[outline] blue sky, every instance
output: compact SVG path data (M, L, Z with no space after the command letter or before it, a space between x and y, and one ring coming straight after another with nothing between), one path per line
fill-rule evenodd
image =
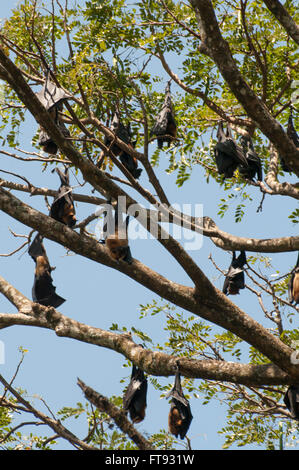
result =
M78 401L84 401L82 393L76 384L77 377L106 396L122 394L123 386L119 379L126 378L126 384L131 371L123 367L124 359L117 353L69 339L59 338L51 331L34 328L16 326L0 331L0 339L5 345L5 364L0 366L0 373L8 379L12 376L20 358L18 347L26 348L28 352L16 380L15 385L26 389L29 396L37 395L43 398L54 413L63 406L75 406ZM57 267L53 274L54 283L57 287L57 293L67 300L59 309L63 314L92 326L108 329L114 322L122 326L140 328L160 344L167 339L164 329L167 320L162 315L139 320L139 305L149 303L154 299L159 300L154 294L117 271L94 263L77 255L66 253L65 249L49 240L44 240L50 263ZM203 204L204 215L209 215L224 230L239 236L265 238L296 235L298 230L288 219L288 215L298 206L297 202L284 197L266 196L262 213L256 213L262 194L255 188L250 189L253 200L248 206L243 221L237 225L233 221L233 209L222 219L217 216L219 200L227 194L212 180L206 185L203 169L198 166L194 167L191 178L179 189L175 184L175 174L165 174L167 160L162 154L157 174L171 202L183 204ZM204 406L202 397L190 401L194 417L188 435L191 440L193 449L220 449L224 439L216 433L225 423L226 406L215 402ZM188 285L192 285L186 275L155 240L135 240L131 244L132 255L153 269L174 281ZM34 263L25 250L11 257L0 257L1 270L0 274L30 299L34 273ZM39 163L23 163L0 154L1 169L21 174L29 179L34 185L54 189L59 187L58 175L51 173L52 166L42 172ZM218 288L222 289L223 279L215 270L208 258L210 252L218 265L224 269L230 264L231 254L218 249L209 239L205 238L201 249L189 253ZM138 430L152 433L167 427L168 405L167 400L161 400L158 393L149 385L147 414L144 421L138 425ZM8 227L19 234L28 234L30 230L1 212L0 236L1 242L0 253L9 253L20 243L10 234ZM250 292L244 290L235 302L250 315L268 327L272 326L263 317L257 301ZM28 112L20 135L21 147L27 150L31 150L31 140L38 127L34 120ZM282 273L288 272L295 264L297 253L270 255L274 267ZM48 213L43 198L14 192L16 196L40 211ZM77 219L81 220L94 211L96 207L85 204L76 205ZM86 423L72 421L72 428L82 439L87 433ZM0 300L0 311L12 313L16 310L1 295ZM1 8L2 17L7 16L16 2L6 2ZM74 191L91 194L91 188L87 185L83 188L75 187ZM173 377L158 380L164 385L172 382ZM149 187L143 172L140 181L145 187ZM34 397L35 405L46 411L40 401ZM77 187L77 181L71 173L71 184ZM298 319L294 317L292 328L298 328ZM66 443L60 443L59 448L67 448ZM118 170L114 168L113 173L118 176ZM286 311L283 318L286 323Z

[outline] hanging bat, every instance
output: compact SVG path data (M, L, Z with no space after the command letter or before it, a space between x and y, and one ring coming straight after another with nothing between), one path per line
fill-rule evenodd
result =
M144 419L145 415L145 411L147 404L146 400L147 392L147 380L144 375L143 371L133 364L131 378L130 382L127 388L123 398L123 407L126 412L129 412L130 417L133 423L139 423Z
M247 261L246 259L246 255L245 251L241 251L237 259L234 251L232 261L226 276L223 287L223 293L226 295L234 295L239 294L239 290L245 288L245 281L244 272L243 268Z
M45 83L40 92L35 94L46 109L51 117L59 128L65 137L69 137L70 134L64 123L59 120L59 111L62 111L63 107L63 102L68 99L71 99L71 96L55 84L49 80L49 72L48 74ZM56 144L47 133L43 127L40 127L39 138L39 144L45 152L54 155L58 152L58 147Z
M177 134L177 126L174 114L170 90L170 81L166 84L165 93L165 97L163 105L155 121L154 125L151 130L150 135L153 136L153 135L157 136L158 148L162 150L165 141L168 145L169 148L171 142L176 138Z
M137 159L132 156L124 151L123 150L119 157L121 162L127 169L132 175L135 179L139 179L140 175L141 175L142 169L138 168L138 163ZM135 148L136 142L136 140L129 145L133 147L131 148Z
M293 122L292 107L290 110L289 120L288 118L287 132L286 133L287 135L297 148L299 147L299 137L295 129ZM288 166L285 161L285 160L282 155L279 155L282 171L291 173L292 171Z
M129 123L126 127L120 120L119 115L116 111L111 122L110 130L115 133L115 135L125 143L128 145L131 143L131 134L130 125ZM118 144L113 144L111 148L110 149L116 157L117 156L118 156L123 152L121 148L116 145ZM105 146L110 146L112 142L111 138L105 137L104 142Z
M175 382L173 387L169 394L167 394L166 398L171 397L171 406L169 414L168 419L169 432L177 437L180 436L181 439L183 439L187 433L190 425L193 418L188 400L185 397L182 390L181 383L180 374L178 369L175 374Z
M51 206L50 213L49 215L54 219L66 225L71 228L76 224L75 210L74 205L72 194L72 190L69 184L69 173L68 168L65 168L65 172L63 173L56 167L56 171L60 178L61 184L59 189L58 194L55 198Z
M44 129L44 128L40 126L40 128L38 144L42 147L43 151L49 154L54 155L56 154L58 150L58 146L57 145L47 133ZM62 133L66 138L71 136L69 131L64 124L64 123L59 120L58 115L58 111L55 107L49 111L49 113L52 117L55 123L59 128Z
M45 306L52 306L57 309L66 300L56 294L56 289L53 285L53 281L51 276L51 272L54 268L50 266L46 252L43 243L42 244L43 237L38 233L29 248L29 254L36 263L34 283L32 290L32 295L33 301Z
M121 162L127 169L132 175L135 179L139 178L142 171L143 170L138 168L138 163L137 159L133 157L128 153L123 150L115 144L110 149L115 156L119 156ZM131 135L130 124L124 126L121 122L119 118L119 114L115 112L110 128L116 135L119 138L125 143L133 149L137 143L131 141ZM104 142L106 146L110 146L111 142L112 141L108 138L106 136Z
M217 138L218 141L214 148L214 152L216 164L218 171L220 175L224 174L224 178L231 178L239 165L243 165L247 170L248 166L247 161L242 149L235 141L232 136L231 129L228 123L226 133L224 133L222 120L218 123Z
M128 232L129 214L126 218L125 224L123 221L121 215L121 220L119 220L119 210L117 203L115 209L114 221L112 214L112 207L111 203L108 203L108 209L104 211L104 217L106 218L106 222L103 228L103 232L106 233L106 238L99 243L105 244L107 248L109 254L112 259L118 261L124 261L128 263L128 264L132 264L132 257L130 248L128 242Z
M299 304L299 252L298 255L297 262L291 273L291 275L288 286L288 290L289 302L291 303L295 302L295 305Z
M286 406L291 413L292 418L298 420L299 420L299 386L295 385L290 385L284 397L284 402Z
M241 139L241 145L245 156L247 161L248 166L246 167L242 165L239 166L239 171L242 176L247 179L252 180L256 177L258 181L262 181L263 177L261 160L256 153L254 149L252 139L242 136Z

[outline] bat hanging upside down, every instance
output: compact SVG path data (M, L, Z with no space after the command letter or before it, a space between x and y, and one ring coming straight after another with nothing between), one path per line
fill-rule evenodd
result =
M224 175L224 178L231 178L234 174L235 170L237 169L238 165L242 165L243 169L248 169L248 163L242 149L235 141L232 136L231 129L227 123L227 128L226 133L224 133L222 121L220 121L218 125L217 136L218 141L214 148L214 152L216 164L218 171L219 175Z
M143 371L133 364L131 378L130 382L127 388L123 398L123 407L125 411L129 412L132 422L137 423L141 422L145 417L145 412L147 404L146 398L147 396L147 380L144 375Z
M139 179L142 169L138 168L138 163L137 159L132 156L128 153L121 149L117 144L113 144L110 149L115 156L119 156L121 162L132 175L135 179ZM131 137L130 123L126 126L120 121L119 114L115 113L112 121L110 130L114 132L116 136L134 150L137 141L132 142ZM112 143L109 138L105 137L104 144L109 147Z
M170 90L170 80L165 89L165 97L163 105L161 110L158 115L156 119L153 127L151 130L150 135L153 136L153 135L157 136L158 148L162 150L164 142L166 142L169 148L171 142L176 139L177 133L177 126L174 114Z
M227 295L234 295L239 294L239 290L245 288L245 281L244 272L243 268L247 261L246 259L246 255L245 251L241 251L237 259L234 251L232 261L226 276L223 287L223 293Z
M61 184L57 195L52 204L50 211L50 216L54 219L66 225L71 228L76 224L75 210L74 205L71 186L69 184L69 173L66 167L64 175L57 167L56 170L60 178Z
M32 290L32 295L33 301L45 306L51 306L55 308L59 307L65 300L65 299L56 294L56 289L53 285L53 281L51 275L51 271L56 268L51 267L42 241L43 237L38 233L31 244L28 253L36 263L34 283Z
M242 136L240 140L246 160L247 160L248 167L241 165L239 167L239 171L242 176L247 179L252 180L256 177L258 181L262 181L263 177L262 166L261 161L254 149L252 139Z
M69 131L59 117L59 111L62 111L64 101L72 97L59 87L49 79L49 73L48 71L47 76L45 83L40 92L36 93L36 95L62 133L65 137L69 137L70 135ZM57 153L58 149L57 145L47 133L44 128L40 127L39 138L39 144L45 152L54 155Z
M131 251L129 246L128 237L128 232L129 214L126 218L126 220L124 223L121 215L121 221L119 218L119 207L116 203L115 211L114 220L112 214L112 205L108 203L108 209L104 212L106 219L103 229L104 234L106 234L106 238L99 242L106 245L109 254L112 259L116 261L124 261L131 265L132 259Z
M297 385L290 385L284 397L284 402L286 406L291 413L292 418L298 420L299 420L299 386Z
M180 374L178 369L175 374L175 382L173 387L169 394L165 398L171 397L171 406L169 414L168 419L169 432L176 437L180 436L181 439L183 439L187 433L193 418L191 411L190 405L188 401L185 397L182 390Z

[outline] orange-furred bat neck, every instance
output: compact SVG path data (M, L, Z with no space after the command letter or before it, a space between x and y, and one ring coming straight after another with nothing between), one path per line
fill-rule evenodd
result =
M64 213L62 217L62 220L64 224L70 227L74 226L76 223L75 210L73 205L65 204L64 211Z
M50 269L48 258L42 255L41 256L37 256L36 261L36 275L40 276L44 274L47 270L49 273Z

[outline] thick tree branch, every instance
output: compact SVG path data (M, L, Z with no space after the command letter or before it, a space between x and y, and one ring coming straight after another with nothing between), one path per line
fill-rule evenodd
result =
M7 328L14 325L33 326L53 330L60 337L70 338L112 350L120 354L149 374L155 376L174 376L177 357L160 352L142 348L132 340L130 334L119 334L84 324L65 316L52 308L48 308L32 303L31 311L26 314L22 313L14 314L0 313L0 329ZM217 360L197 360L180 357L180 372L184 377L211 380L216 380L255 386L270 385L282 385L292 383L292 378L276 366L272 364L258 365L236 363Z
M280 2L279 0L263 0L267 7L287 32L290 37L299 45L299 27L293 19L288 12Z

